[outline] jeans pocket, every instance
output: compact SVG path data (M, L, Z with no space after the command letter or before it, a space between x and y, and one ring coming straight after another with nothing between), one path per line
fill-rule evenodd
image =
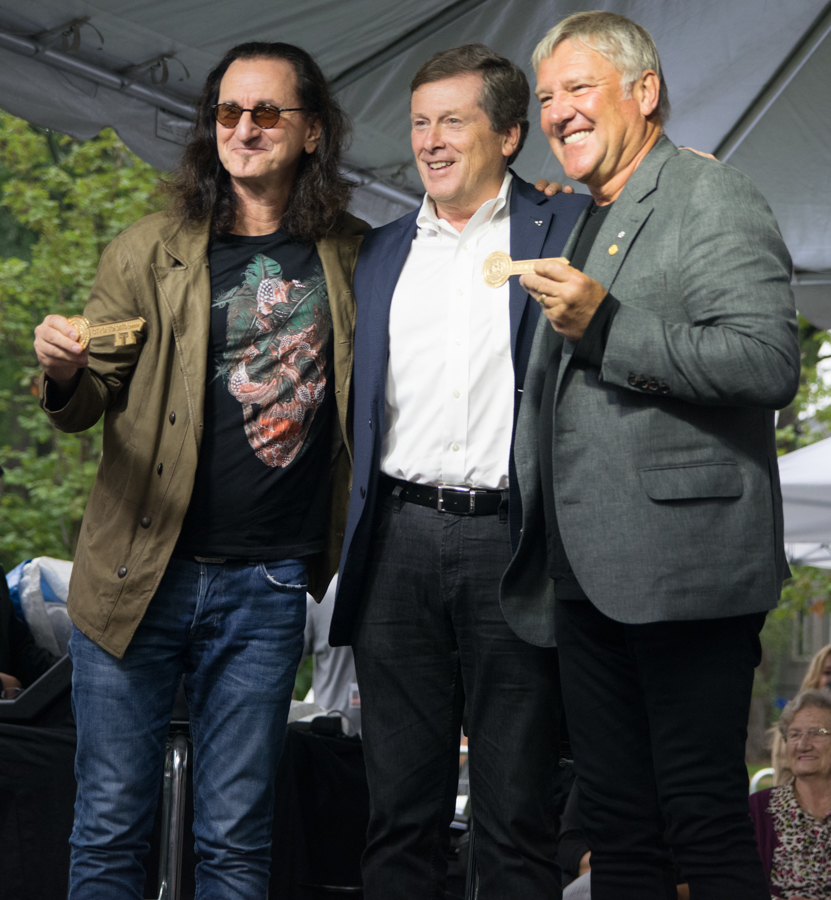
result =
M308 577L306 563L299 560L282 560L274 562L259 562L258 571L269 585L275 590L302 591L308 591Z

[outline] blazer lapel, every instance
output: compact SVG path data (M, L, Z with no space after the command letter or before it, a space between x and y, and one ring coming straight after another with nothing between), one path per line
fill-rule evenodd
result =
M563 249L562 255L570 261L577 243L580 233L589 214L590 205L582 212Z
M674 145L664 136L657 142L632 175L613 206L596 239L586 262L585 273L599 282L608 290L612 289L615 279L638 235L654 209L653 194L657 186L661 171L665 163L678 152Z
M334 374L335 396L341 433L344 437L350 459L353 454L351 435L347 441L348 408L354 360L353 351L355 324L355 305L353 295L352 275L360 243L363 239L363 234L337 234L318 240L316 245L326 282L334 335Z
M674 145L664 135L656 144L634 172L620 194L596 238L585 264L584 272L611 291L615 280L630 250L654 208L653 193L657 186L660 173L667 160L678 152ZM563 378L576 345L564 339L555 395L559 396ZM581 217L563 253L568 257L573 252L582 227L590 212L586 211Z
M654 205L648 198L639 203L635 203L628 197L621 196L617 201L621 206L612 210L597 236L584 268L585 273L611 291L616 277L639 233L653 211Z
M391 303L395 288L409 253L416 231L417 211L391 224L379 232L369 233L360 251L354 282L357 313L355 337L355 357L358 362L353 380L355 385L370 406L375 423L373 431L376 437L383 434L385 406L384 402L389 346L389 323Z
M366 325L372 334L374 347L383 347L383 353L377 355L383 358L383 371L380 378L385 378L389 342L389 322L392 298L398 281L408 256L417 228L416 224L417 214L412 214L399 220L387 238L376 247L371 259L369 270L372 274L371 302L368 307L371 312L371 321ZM360 309L360 297L356 298Z
M374 279L375 293L381 303L375 310L375 314L383 313L383 322L378 322L388 333L389 316L392 298L400 276L409 254L417 229L417 213L400 219L396 224L397 228L378 250L384 257L383 267L384 277ZM376 268L379 261L374 260Z
M207 252L209 233L209 224L195 228L179 227L164 243L165 249L178 265L162 266L154 264L153 268L159 294L168 308L183 375L189 407L189 419L198 451L202 439L204 396L207 367L207 348L210 320L210 276Z
M565 372L569 364L575 346L569 339L561 338L562 342L561 354L555 391L555 397L559 396L559 392ZM580 234L589 215L590 205L581 214L563 250L563 256L570 261L572 257ZM547 320L543 317L546 324L551 327Z
M529 199L521 189L522 184L514 177L511 194L510 254L513 260L540 258L544 244L554 217L552 212L539 206L547 198L541 193L537 192L540 199ZM509 279L510 344L513 363L516 368L516 346L518 333L526 307L530 300L529 296L520 283L519 277Z

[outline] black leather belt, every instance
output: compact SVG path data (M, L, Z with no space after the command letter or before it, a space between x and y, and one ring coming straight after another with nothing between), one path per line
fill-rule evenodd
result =
M443 513L477 516L497 514L504 498L507 502L508 491L477 489L454 486L436 486L423 485L393 478L382 473L379 480L379 490L382 495L391 495L403 502L408 502L434 509Z

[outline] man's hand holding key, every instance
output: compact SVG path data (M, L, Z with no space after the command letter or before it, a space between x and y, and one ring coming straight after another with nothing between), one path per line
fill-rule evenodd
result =
M51 314L35 330L34 348L41 366L49 378L61 388L68 388L75 381L79 369L86 367L89 363L87 348L91 339L113 335L115 346L137 343L135 334L143 328L145 320L139 317L119 322L92 324L84 316L74 316L69 319Z
M89 363L88 351L79 342L79 330L64 317L59 315L48 315L41 324L35 328L34 348L40 365L48 377L60 388L68 388L75 380L80 369L87 367Z
M546 259L535 262L534 273L523 274L519 282L539 303L545 315L556 331L575 343L581 338L590 320L608 292L601 284L570 265L557 259Z

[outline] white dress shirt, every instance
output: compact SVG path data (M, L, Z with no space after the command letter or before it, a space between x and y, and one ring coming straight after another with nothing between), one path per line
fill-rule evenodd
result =
M510 197L511 173L507 172L497 197L484 203L460 232L437 216L434 202L426 195L417 218L417 232L392 298L389 326L390 345L385 397L386 419L380 469L389 476L424 484L460 485L507 490L509 456L513 422L514 376L510 345L509 285L488 288L481 275L486 256L497 250L510 253Z

